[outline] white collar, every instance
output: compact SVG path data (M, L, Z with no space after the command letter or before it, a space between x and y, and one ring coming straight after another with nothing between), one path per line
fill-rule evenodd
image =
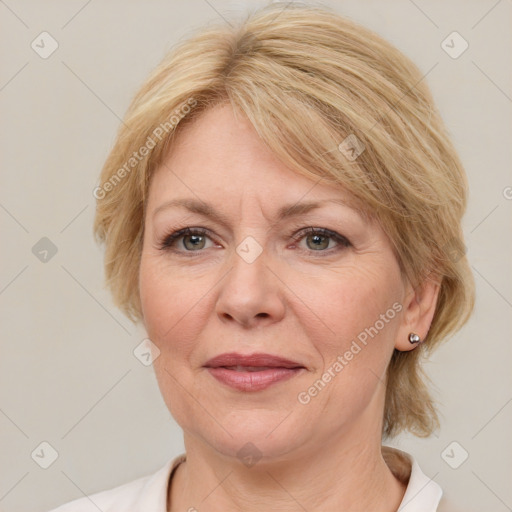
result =
M397 450L407 457L411 464L411 471L406 490L397 512L436 512L443 492L440 486L430 478L424 474L414 457L407 453L400 450Z

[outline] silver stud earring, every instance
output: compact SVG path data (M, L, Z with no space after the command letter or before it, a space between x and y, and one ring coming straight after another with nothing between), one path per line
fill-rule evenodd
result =
M409 335L409 342L412 344L420 343L421 341L420 337L416 333L412 333L412 331Z

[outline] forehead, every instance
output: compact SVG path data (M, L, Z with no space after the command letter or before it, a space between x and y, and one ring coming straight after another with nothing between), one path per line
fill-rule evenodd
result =
M288 167L276 158L260 138L248 119L239 113L235 115L230 104L223 104L207 110L177 133L170 150L151 178L149 201L151 209L155 209L163 202L178 198L189 198L216 204L222 208L255 198L262 204L282 209L282 205L302 201L307 202L336 199L366 216L365 208L354 196L340 185L331 183L320 177L315 178L302 175Z

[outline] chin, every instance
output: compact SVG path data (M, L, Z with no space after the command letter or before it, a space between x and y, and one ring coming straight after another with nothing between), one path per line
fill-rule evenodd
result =
M203 424L196 422L192 432L195 438L199 437L215 451L227 457L240 459L245 465L247 460L264 462L270 460L274 462L280 459L285 459L288 453L303 446L307 437L303 427L294 424L289 418L284 426L283 419L287 417L283 410L269 411L250 410L245 411L237 411L231 415L223 418L221 427L217 425L213 430L211 424Z

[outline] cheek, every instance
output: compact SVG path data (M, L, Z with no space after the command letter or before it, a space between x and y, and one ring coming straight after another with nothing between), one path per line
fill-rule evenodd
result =
M174 338L177 329L180 325L180 321L185 315L189 304L193 299L191 289L185 285L185 280L166 270L152 257L142 255L139 279L140 297L145 327L151 340L158 346L161 351L166 350L169 346L166 340Z
M384 390L386 368L392 353L400 308L396 298L400 297L392 267L388 266L385 272L381 271L382 265L346 268L315 286L306 282L297 295L305 297L310 310L304 310L302 325L310 342L314 345L317 353L321 356L322 366L315 369L315 377L310 380L311 388L304 388L302 397L312 391L311 408L306 411L313 416L322 414L336 425L349 421L363 412L374 397L381 397ZM326 385L318 384L320 380Z
M350 366L354 367L370 365L380 372L385 364L394 344L394 336L398 323L397 300L400 296L394 267L375 264L370 265L346 268L338 272L334 271L327 278L317 281L315 285L310 282L297 283L297 295L310 307L303 311L304 315L303 328L307 330L309 339L314 342L317 350L322 355L323 363L327 367L335 361L338 355L342 355L352 347L352 354L347 354L351 361ZM361 348L358 352L357 344Z
M139 276L140 295L145 328L151 341L157 345L163 357L159 358L159 363L177 369L177 363L186 358L189 362L200 335L208 319L209 298L208 293L214 285L206 275L198 275L186 268L169 267L167 263L158 256L148 255L143 254Z
M140 297L145 326L152 341L158 345L163 334L172 327L173 323L171 317L179 313L170 300L172 293L172 286L166 277L159 272L157 268L152 264L150 259L143 256L141 262L141 266L139 276L139 281Z
M197 287L191 286L191 280L186 271L178 272L174 269L169 269L158 260L143 254L139 276L140 295L145 327L149 338L158 348L161 354L152 363L162 396L172 416L182 424L186 423L187 419L194 416L194 405L183 391L191 387L189 369L199 334L203 327L201 320L201 310L203 303L200 299L204 294Z

